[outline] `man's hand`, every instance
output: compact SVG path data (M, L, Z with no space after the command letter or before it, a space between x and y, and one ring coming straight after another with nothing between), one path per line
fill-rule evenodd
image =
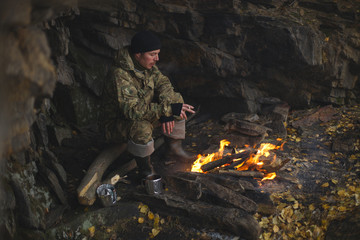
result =
M185 104L185 102L182 106L181 112L180 116L182 120L183 119L187 120L187 117L186 112L192 113L192 114L196 112L192 109L194 109L194 107L188 104Z
M173 130L175 123L174 121L168 121L170 122L165 122L160 125L162 125L162 129L163 133L165 133L170 134Z

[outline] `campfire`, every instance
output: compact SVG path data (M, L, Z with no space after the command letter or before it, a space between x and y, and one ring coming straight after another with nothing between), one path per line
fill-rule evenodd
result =
M276 165L276 157L275 150L282 149L285 142L283 142L279 145L268 143L261 143L259 147L244 146L247 148L241 149L233 149L231 153L229 152L224 155L225 148L231 143L225 139L220 141L220 146L218 152L205 155L198 155L198 157L192 165L191 172L207 173L210 171L217 170L220 172L228 172L237 173L233 171L242 171L243 173L236 174L245 176L251 174L255 177L261 177L261 181L274 179L277 175L273 170L280 167L273 167ZM282 139L279 138L276 140L281 143Z

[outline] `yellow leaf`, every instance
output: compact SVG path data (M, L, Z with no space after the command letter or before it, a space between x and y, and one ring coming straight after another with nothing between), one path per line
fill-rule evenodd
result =
M263 233L263 239L266 240L271 240L272 238L271 237L271 233L269 232L265 232L267 233Z
M322 183L321 187L329 187L329 183L327 182L323 184Z
M300 137L296 137L295 141L298 142L302 141L301 140L301 138Z
M150 220L154 219L154 214L150 211L148 211L148 219Z
M347 210L345 206L339 206L338 209L339 211L344 212Z
M331 179L332 183L337 184L338 182L339 181L335 179Z
M160 232L160 230L158 229L153 228L152 230L152 234L154 237L158 235Z
M144 214L147 214L148 210L149 212L149 207L146 205L142 205L140 209L140 212Z
M165 222L165 219L161 219L160 222L162 224L166 223Z
M327 42L329 41L329 37L325 37L324 41Z
M310 204L309 207L310 212L311 211L315 210L315 205L314 204Z
M293 203L293 208L296 209L300 206L299 205L298 201L295 201L294 205Z
M273 228L273 232L276 233L279 231L279 227L276 225L274 225Z
M138 219L138 223L142 224L143 222L144 224L144 218L143 217L139 217Z
M93 227L88 228L90 237L94 237L95 231L95 226L91 226Z
M324 204L322 205L323 209L327 210L328 209L329 209L330 206L328 204Z
M340 190L337 192L338 196L343 197L347 194L346 193L345 190Z
M349 186L348 188L351 192L355 192L356 190L355 186Z

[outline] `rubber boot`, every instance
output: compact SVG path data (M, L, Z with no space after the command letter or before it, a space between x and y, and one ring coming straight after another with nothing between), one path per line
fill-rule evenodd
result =
M139 174L141 178L145 178L148 176L155 175L155 172L153 166L152 167L150 156L145 156L147 157L135 157L136 162L139 170Z
M196 155L193 155L185 151L182 146L182 140L180 139L175 139L167 137L165 137L166 150L165 154L165 158L166 158L168 162L169 160L185 162L192 162L196 160Z

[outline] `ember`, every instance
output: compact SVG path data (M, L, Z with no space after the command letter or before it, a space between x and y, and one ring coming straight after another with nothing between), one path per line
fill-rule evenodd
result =
M274 150L282 149L284 142L280 145L276 145L269 143L262 143L257 149L248 147L248 145L246 149L234 149L234 154L227 153L224 157L224 151L226 146L227 146L231 143L225 139L220 141L220 147L218 152L209 154L205 156L199 154L197 159L192 165L191 172L207 173L210 169L219 168L228 169L230 168L235 169L238 171L257 171L266 174L262 177L261 181L274 179L276 176L276 172L270 172L264 167L267 165L271 165L276 159L276 155L271 151ZM277 141L282 141L282 139L277 139Z

